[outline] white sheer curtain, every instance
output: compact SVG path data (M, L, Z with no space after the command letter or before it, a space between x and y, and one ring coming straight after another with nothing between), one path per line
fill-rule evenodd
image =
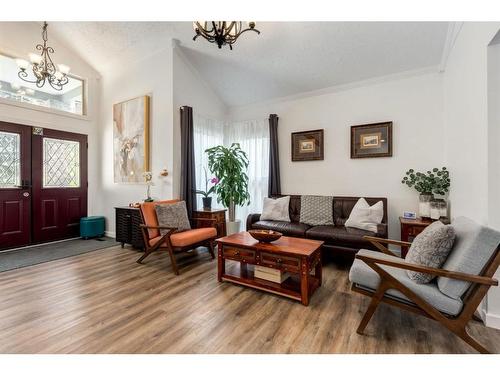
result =
M269 127L266 119L235 122L225 122L221 120L210 119L194 112L193 117L196 176L196 189L205 190L205 179L204 166L207 170L208 178L213 177L208 169L208 159L204 151L208 148L219 145L229 146L233 143L239 143L241 148L246 152L249 160L248 174L249 180L250 206L236 206L236 219L242 221L241 230L245 230L245 222L249 213L258 213L262 212L263 197L267 196L269 160ZM217 202L216 197L213 195L212 207L222 207ZM201 195L198 195L197 202L198 209L202 207Z
M200 190L205 190L205 173L204 168L206 168L208 177L209 178L213 177L208 168L208 159L205 150L207 149L224 143L224 122L221 120L210 119L193 112L194 143L196 176L196 188ZM197 205L198 209L202 208L202 196L197 194ZM213 195L212 203L212 207L221 207L217 202L216 197Z
M245 222L249 213L258 213L262 212L263 198L267 196L268 184L269 156L269 128L266 119L260 120L253 120L238 122L226 123L224 133L224 145L229 146L233 143L239 143L242 150L246 152L249 160L248 172L249 182L250 206L237 206L236 211L236 219L242 221L241 230L245 230Z

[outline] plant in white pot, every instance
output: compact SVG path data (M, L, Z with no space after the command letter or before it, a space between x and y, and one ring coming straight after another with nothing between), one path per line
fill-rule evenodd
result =
M239 143L233 143L230 147L218 146L205 150L208 156L208 166L210 170L219 180L215 187L215 192L217 195L217 202L228 208L228 215L227 232L230 234L239 232L241 223L235 219L235 209L237 205L241 206L250 204L250 198L248 190L248 177L246 173L248 166L248 159L246 154L240 147Z
M419 213L421 217L430 217L434 219L439 219L439 217L447 215L446 201L443 199L436 199L434 195L445 196L449 190L451 181L449 172L445 166L440 169L434 167L432 171L422 172L417 172L413 169L409 169L406 173L401 182L409 187L413 187L416 191L420 193L419 200ZM443 203L445 207L441 210L438 210L435 217L431 211L431 207L438 203Z

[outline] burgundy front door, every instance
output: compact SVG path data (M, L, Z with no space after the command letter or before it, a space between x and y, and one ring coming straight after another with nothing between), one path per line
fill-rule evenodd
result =
M16 124L0 122L0 249L14 247L23 246L30 243L31 231L31 190L30 186L31 164L31 128Z
M87 136L85 135L38 128L33 129L32 141L33 227L33 242L43 242L75 237L79 236L79 221L81 217L87 216Z

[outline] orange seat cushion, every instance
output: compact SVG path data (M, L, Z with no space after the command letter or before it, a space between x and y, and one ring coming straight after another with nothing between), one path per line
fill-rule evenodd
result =
M175 203L181 201L178 199L172 199L174 200L169 200L149 202L145 202L140 205L142 215L145 225L150 226L159 226L158 222L155 207L156 205L163 204ZM159 229L148 229L149 238L154 238L160 235Z
M173 247L186 247L202 241L210 239L215 238L217 234L217 230L212 227L207 228L199 228L185 231L177 233L171 235L170 239ZM149 246L154 246L161 238L161 236L157 236L159 237L154 238L149 241ZM162 244L161 247L166 247L166 244Z

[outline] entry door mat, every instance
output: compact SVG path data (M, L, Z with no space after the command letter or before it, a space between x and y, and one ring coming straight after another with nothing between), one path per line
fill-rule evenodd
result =
M84 240L80 238L55 243L51 243L0 252L0 272L34 265L60 259L74 256L118 245L115 239L107 237L100 237L102 238Z

